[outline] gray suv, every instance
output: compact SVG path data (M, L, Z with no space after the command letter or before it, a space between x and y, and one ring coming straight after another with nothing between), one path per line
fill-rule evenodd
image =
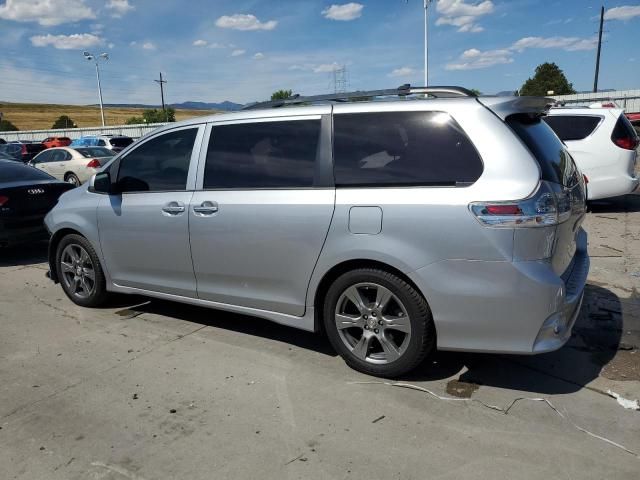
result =
M123 151L86 185L64 194L45 220L51 235L49 252L50 274L74 303L91 308L103 304L109 292L139 294L260 317L303 330L325 333L338 352L352 368L374 375L394 378L416 367L433 349L531 354L559 349L566 341L579 311L589 266L582 223L585 213L585 182L562 143L541 119L550 99L526 97L477 97L460 87L409 88L395 90L300 98L257 105L240 112L199 118L162 127Z

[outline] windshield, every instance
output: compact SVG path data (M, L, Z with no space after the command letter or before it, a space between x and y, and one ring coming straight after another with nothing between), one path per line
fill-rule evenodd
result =
M84 147L80 148L76 148L75 150L87 158L102 157L110 157L116 155L113 151L106 148L98 147Z

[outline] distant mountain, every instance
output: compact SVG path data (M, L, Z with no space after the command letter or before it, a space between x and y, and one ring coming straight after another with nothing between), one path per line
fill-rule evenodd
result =
M168 106L178 109L191 110L210 110L233 111L241 109L243 105L228 101L218 103L200 102L192 101L185 102L169 104ZM105 107L134 108L144 108L149 109L162 107L159 105L133 104L105 104Z

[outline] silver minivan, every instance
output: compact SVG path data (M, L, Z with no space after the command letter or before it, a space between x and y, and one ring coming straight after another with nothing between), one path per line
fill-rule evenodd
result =
M64 195L45 220L51 235L49 252L50 276L78 306L94 307L103 304L110 292L138 294L256 316L300 329L325 333L337 351L352 368L374 375L394 378L416 367L433 349L532 354L558 349L567 341L581 305L589 264L582 222L585 214L585 182L561 142L542 119L550 100L530 97L477 97L462 88L401 89L301 98L255 105L247 110L171 124L154 131L122 152L87 184Z

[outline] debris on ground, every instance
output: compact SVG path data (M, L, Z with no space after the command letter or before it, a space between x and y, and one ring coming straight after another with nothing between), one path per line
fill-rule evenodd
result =
M382 415L372 421L372 423L376 423L385 418L386 416L384 415Z
M617 400L618 404L620 404L623 408L631 410L640 411L640 405L638 400L631 400L627 399L616 393L610 390L607 390L607 394L611 397Z
M473 383L457 380L452 380L447 383L446 388L446 392L450 395L460 398L469 399L473 394L473 393L479 389L479 385Z

